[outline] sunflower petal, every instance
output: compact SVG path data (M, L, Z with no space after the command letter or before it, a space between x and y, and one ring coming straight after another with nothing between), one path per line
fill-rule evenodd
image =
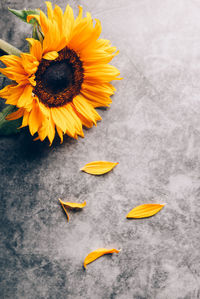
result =
M49 120L46 119L43 123L41 127L39 128L38 132L38 136L41 141L42 141L46 138L48 134Z
M47 32L44 37L43 44L43 52L46 53L53 51L60 51L65 44L65 38L63 41L63 37L60 36L59 27L58 29L58 24L55 22L49 22L49 28Z
M17 65L19 66L11 66L4 68L0 68L0 72L4 75L8 77L8 78L21 84L22 81L28 81L26 72L25 71L21 64Z
M83 126L88 127L86 128L91 128L93 126L93 122L84 117L83 115L76 110L76 108L74 108L75 111L78 117L81 121Z
M63 20L63 27L64 33L67 39L68 41L70 37L70 35L71 35L74 24L74 17L72 8L71 8L68 4L64 13Z
M8 121L12 120L15 120L22 117L24 113L24 109L22 108L18 109L17 111L13 112L6 116L6 120L10 120Z
M63 203L61 203L62 206L64 210L67 217L67 221L69 222L69 215Z
M80 22L80 27L72 38L70 42L70 46L75 49L76 49L76 51L80 52L84 49L85 51L86 49L91 47L98 38L101 32L101 25L99 20L96 20L96 23L94 28L93 29L93 24L91 16L88 12L87 15L86 19L83 19L82 24Z
M13 85L8 85L4 87L4 88L0 90L0 97L5 98L6 99L11 93L12 88L16 86L17 85L11 84Z
M21 66L21 58L15 55L4 55L0 57L0 61L2 61L5 65L9 67L9 66L13 66L18 67L20 64Z
M32 110L31 110L28 122L29 122L29 129L32 136L37 132L42 122L41 112L40 111L36 102L33 105Z
M97 94L98 96L98 94L102 96L109 96L113 95L116 90L112 84L108 83L101 84L97 85L92 84L87 84L83 82L81 90L85 91L94 95Z
M56 125L56 129L61 141L60 142L61 145L63 142L63 131L57 126Z
M75 209L81 209L85 207L86 205L86 201L82 202L84 203L79 203L65 202L60 199L59 198L60 203L61 203L68 208Z
M85 118L93 122L96 126L96 121L101 120L101 118L100 116L95 110L87 101L83 96L78 96L73 99L73 103L77 111Z
M45 1L47 8L47 10L48 18L52 20L53 18L53 12L52 5L50 1Z
M48 118L49 118L50 113L50 109L47 108L49 107L46 107L43 103L38 100L38 103L40 110L43 114L44 115Z
M57 5L56 4L53 12L54 16L54 19L58 25L59 31L60 31L60 35L64 34L63 33L63 13L61 8Z
M24 128L22 127L28 126L28 123L30 112L29 112L25 110L24 113L23 117L22 124L19 128Z
M28 41L31 46L30 52L32 56L33 55L39 62L41 60L42 56L42 47L41 42L32 38L27 38L26 40Z
M77 132L77 134L81 136L82 137L84 137L84 134L82 128L82 123L80 119L77 115L73 107L74 106L70 104L69 103L66 107L70 114L74 124L74 126Z
M53 120L58 127L64 132L66 132L73 138L77 137L76 136L75 127L74 129L73 125L70 120L70 115L66 108L64 107L60 107L62 108L51 108L51 111Z
M50 145L51 145L55 136L55 124L52 119L52 118L51 114L48 122L48 135L47 133L48 137L49 141L50 141Z
M111 65L107 64L101 64L97 65L85 66L84 71L85 69L85 82L96 82L94 83L101 82L107 82L120 79L121 78L117 78L120 74L119 70L115 67Z
M43 33L46 34L48 32L49 28L49 21L45 14L41 11L40 10L40 14L39 23L41 27Z
M87 268L86 265L87 265L100 257L106 254L118 253L121 251L113 248L112 249L100 248L88 254L84 261L84 266L85 270Z
M144 218L152 216L159 212L165 205L166 204L142 204L144 205L140 205L131 210L127 215L126 218Z
M57 51L53 51L46 53L43 57L43 59L50 60L55 60L59 55Z
M31 85L26 85L28 86L25 86L22 94L19 98L17 104L18 107L22 107L27 108L25 107L32 103L33 99L32 92L33 89Z
M94 162L87 163L83 168L79 169L87 173L95 175L101 175L107 173L112 170L115 166L119 164L118 162L112 163L114 162L100 161L94 161Z
M67 105L65 106L63 106L59 111L61 114L64 121L66 125L65 129L63 130L65 134L66 133L71 137L75 139L79 138L77 136L76 124L75 124L72 116L67 106L69 106Z
M65 202L60 199L59 198L60 203L62 206L66 214L68 222L69 220L69 215L66 208L75 209L81 209L85 207L86 205L86 201L82 202L84 203L79 203Z
M24 54L21 54L22 63L23 67L26 72L26 74L32 75L33 74L37 71L37 66L38 68L39 63L36 58L36 57L32 55L27 53L22 53Z
M91 107L99 107L103 106L105 107L109 107L112 102L112 101L109 96L103 95L105 96L103 96L89 92L82 90L81 93L86 99L87 97L87 101L93 106Z

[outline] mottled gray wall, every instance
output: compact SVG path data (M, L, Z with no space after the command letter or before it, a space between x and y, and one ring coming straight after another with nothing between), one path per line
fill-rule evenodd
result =
M1 234L0 261L0 297L36 299L46 298L93 299L105 298L130 299L200 299L200 173L200 0L85 0L69 2L77 13L77 4L83 4L85 11L91 11L93 17L101 19L103 28L103 37L108 38L120 49L120 54L113 62L121 71L124 80L115 83L117 91L110 109L99 111L103 119L98 126L84 132L86 137L77 142L66 137L62 145L56 140L51 148L47 143L34 142L26 130L16 136L0 139L1 202L0 207ZM7 6L17 9L39 7L44 9L45 5L42 1L16 1L0 0L0 18L1 37L23 50L25 49L25 38L31 36L29 25L20 22L12 15L7 13ZM167 203L166 207L157 215L148 219L128 221L125 217L128 211L137 205L150 202ZM89 161L102 159L121 162L112 172L102 177L94 177L79 172L79 168ZM123 249L119 255L105 256L88 266L85 272L81 266L87 253L99 247L114 247ZM70 222L67 223L65 215L57 200L59 197L72 201L87 201L86 209L78 213L70 213ZM64 8L68 2L58 0L56 2Z

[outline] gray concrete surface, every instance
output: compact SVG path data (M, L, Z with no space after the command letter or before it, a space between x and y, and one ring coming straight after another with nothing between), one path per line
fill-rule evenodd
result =
M121 71L124 80L115 84L117 91L110 109L99 110L103 120L95 127L85 132L85 138L75 142L67 137L60 146L58 138L50 148L47 143L33 142L26 130L17 136L0 138L1 203L0 208L1 233L0 262L0 298L38 298L130 299L200 299L200 163L200 0L99 0L68 1L77 13L77 4L82 4L86 11L90 11L93 17L102 20L103 36L110 39L120 50L120 54L113 62ZM25 37L30 36L30 27L7 14L7 5L16 9L38 7L45 9L42 1L16 1L0 0L0 15L1 37L23 50L25 49ZM137 205L150 202L167 203L166 207L158 214L152 218L135 221L126 220L125 216L130 209ZM121 162L114 171L102 177L95 177L79 172L79 168L92 160L108 160ZM88 266L85 272L81 266L87 253L99 247L113 247L122 249L119 255L105 256ZM87 201L86 209L78 213L70 213L70 222L67 223L65 215L58 202L59 197L72 201ZM68 2L58 0L57 2L63 9Z

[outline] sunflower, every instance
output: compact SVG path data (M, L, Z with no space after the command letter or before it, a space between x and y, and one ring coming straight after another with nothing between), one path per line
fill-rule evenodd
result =
M7 116L8 121L23 117L21 127L29 126L31 135L38 134L35 140L39 139L42 141L47 137L52 145L56 130L62 142L64 133L76 139L79 136L84 137L82 126L89 128L102 119L94 108L103 106L107 107L112 103L110 96L114 93L115 89L109 82L113 80L117 80L120 73L117 68L109 64L113 57L118 54L116 47L112 47L109 40L99 38L101 31L101 25L99 20L96 20L95 27L90 13L86 13L86 17L82 17L82 7L79 7L79 14L75 20L72 9L68 4L63 14L63 12L57 4L53 10L51 2L46 2L47 8L47 17L41 10L39 15L30 15L26 18L29 23L32 18L36 20L40 26L43 38L41 41L31 38L27 38L30 48L30 53L22 53L20 57L13 55L4 55L0 59L6 66L5 68L0 68L1 73L5 75L14 82L0 91L0 96L6 99L6 104L16 105L19 109Z

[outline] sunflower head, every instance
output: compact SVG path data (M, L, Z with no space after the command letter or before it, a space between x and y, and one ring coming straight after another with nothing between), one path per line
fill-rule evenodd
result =
M46 2L47 6L47 17L41 10L39 15L34 14L27 17L27 21L36 20L39 26L43 38L41 41L31 38L27 39L30 46L30 53L21 53L20 57L12 55L2 56L0 59L7 67L0 69L1 72L15 82L0 91L0 96L6 99L6 104L16 105L19 109L6 118L10 120L22 117L23 118L21 127L28 126L31 134L39 134L36 138L43 141L47 136L51 144L57 131L62 143L64 133L77 139L78 135L84 137L82 127L84 126L89 128L96 124L101 118L94 108L104 106L108 107L111 103L110 96L114 93L115 89L110 83L110 81L119 79L119 71L113 66L109 64L113 57L117 55L116 48L112 47L109 40L99 38L101 31L101 25L98 19L94 25L90 13L86 13L86 17L82 17L82 7L79 7L79 13L77 18L74 18L73 9L68 5L64 12L56 5L54 10L50 2Z

